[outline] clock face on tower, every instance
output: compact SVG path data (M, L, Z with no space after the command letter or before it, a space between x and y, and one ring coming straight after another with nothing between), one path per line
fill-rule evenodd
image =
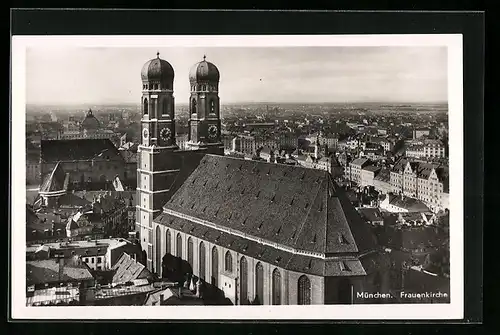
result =
M216 125L210 125L208 129L208 137L211 139L213 139L217 137L217 132L218 130Z
M171 137L171 130L168 128L163 128L160 133L161 138L165 141L168 141Z
M143 135L144 139L147 139L149 135L148 130L149 129L144 128L143 131Z

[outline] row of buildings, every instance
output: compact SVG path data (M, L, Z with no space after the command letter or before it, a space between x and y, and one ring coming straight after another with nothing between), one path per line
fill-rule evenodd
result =
M346 176L349 181L353 182L362 187L371 186L381 193L386 194L391 193L417 199L423 202L432 210L437 212L449 208L449 170L447 165L436 164L423 161L419 161L402 157L392 167L388 167L376 163L366 158L358 158L351 161L345 171Z

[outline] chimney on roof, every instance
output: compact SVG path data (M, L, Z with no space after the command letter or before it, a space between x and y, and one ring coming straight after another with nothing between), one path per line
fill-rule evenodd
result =
M201 298L202 294L201 290L202 288L202 284L201 279L197 279L199 280L196 283L196 297Z
M163 305L164 301L164 292L161 292L160 297L160 305Z
M64 268L64 260L63 258L59 256L60 257L56 258L57 262L59 263L58 272L58 278L60 282L63 276Z

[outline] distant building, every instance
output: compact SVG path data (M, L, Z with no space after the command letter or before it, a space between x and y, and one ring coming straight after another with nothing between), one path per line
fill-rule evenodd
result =
M359 185L362 186L373 186L374 184L374 179L375 177L381 169L380 167L373 165L368 165L361 168L361 176Z
M67 140L41 141L41 156L40 158L42 179L46 177L55 167L58 163L70 176L68 181L72 189L101 189L112 188L112 182L117 175L122 181L128 179L128 175L126 176L125 160L120 152L109 139L80 139L76 140Z
M279 148L282 149L290 149L292 150L297 148L298 146L298 139L295 135L291 134L280 134L278 141L279 141Z
M378 130L377 128L377 133L380 135L387 135L387 130L385 129L379 128Z
M394 193L401 193L407 196L416 198L424 202L434 211L445 210L449 205L449 170L447 166L438 165L434 164L416 161L412 161L402 158L396 162L390 173L390 182Z
M111 270L125 251L133 259L140 260L142 254L139 246L125 239L119 238L111 238L109 239L85 240L47 243L42 246L47 249L45 259L51 260L56 259L79 259L81 263L85 263L91 270ZM32 259L42 259L40 252L40 245L31 245L27 247L27 258Z
M353 182L354 182L359 185L361 184L361 178L362 169L370 164L370 160L365 158L358 158L349 163L348 172L348 179Z
M338 143L338 138L334 136L330 135L328 136L324 134L320 133L315 133L306 137L306 138L313 146L315 143L319 143L322 147L325 146L329 148L327 149L337 149Z
M393 191L390 181L390 170L386 168L381 168L378 173L377 172L375 176L373 179L373 185L372 185L375 189L377 191L383 194L386 194Z
M255 153L257 149L255 137L251 136L241 135L239 136L234 138L232 144L232 151L251 155Z
M430 212L430 209L421 201L417 199L395 194L389 193L384 196L384 199L380 203L380 208L389 212L395 213L416 212Z
M274 149L276 148L264 147L259 152L259 157L266 161L266 162L275 163L278 155L276 150Z
M57 139L64 140L87 139L110 139L114 137L115 133L111 130L105 129L101 126L101 122L93 115L93 112L90 108L84 119L81 123L78 128L68 125L64 132L63 131Z
M36 289L55 287L63 285L72 284L76 287L82 286L87 287L93 286L94 282L94 278L88 266L84 263L78 260L73 259L55 258L42 260L30 260L26 261L26 281L27 287L32 286Z
M182 150L186 150L187 148L187 143L189 140L189 135L187 134L178 134L176 137L176 142L180 149Z
M233 142L234 136L230 136L226 135L227 136L223 136L222 141L223 139L224 146L224 150L227 151L231 151L233 148Z
M413 139L418 139L424 136L429 136L430 134L430 129L426 128L422 128L418 129L414 129L413 132Z
M433 158L442 158L446 157L446 149L442 142L438 140L431 140L427 139L421 144L410 145L410 146L406 148L405 153L407 157L412 158L432 159Z
M266 147L277 149L279 149L279 144L274 138L268 137L262 137L258 136L260 137L255 137L255 144L256 150Z
M30 139L26 139L26 184L37 185L39 184L41 179L40 164L40 149L35 147Z

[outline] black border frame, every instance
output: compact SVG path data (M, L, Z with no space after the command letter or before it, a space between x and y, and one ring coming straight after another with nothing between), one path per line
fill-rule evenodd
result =
M11 10L11 35L192 35L204 35L309 34L463 34L464 128L464 234L464 320L452 323L477 323L482 321L483 249L483 225L484 111L484 85L485 21L483 12L379 12L357 11L350 12L314 11L246 11L156 10L98 10ZM378 323L373 320L341 321L336 320L300 321L311 323ZM55 325L53 321L32 320L45 323L38 331L47 332ZM15 320L10 318L10 294L8 296L8 320L16 323L30 320ZM94 321L84 321L79 331L90 332L88 324ZM441 323L444 321L427 321L407 320L413 324L428 323ZM299 322L296 320L270 321L276 323ZM380 320L384 323L400 323L406 321L394 321ZM105 320L112 325L121 322L117 320ZM12 215L9 196L9 220ZM184 320L172 320L171 323L182 323ZM226 323L247 322L235 320ZM12 158L9 154L10 165L12 169ZM149 320L160 322L169 322L164 320ZM8 274L12 265L9 261ZM221 321L201 321L211 323ZM77 324L82 321L70 321ZM103 324L102 330L107 331Z

